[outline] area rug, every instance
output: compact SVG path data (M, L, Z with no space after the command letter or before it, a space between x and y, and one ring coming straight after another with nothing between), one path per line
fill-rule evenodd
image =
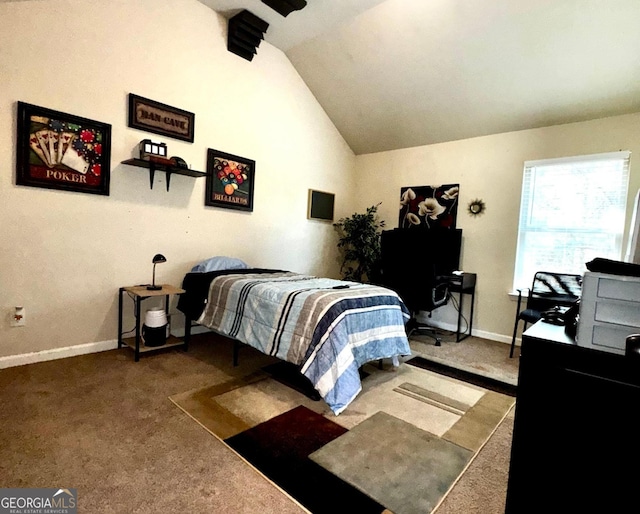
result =
M384 507L322 466L309 459L309 455L348 432L345 428L303 406L299 406L256 426L227 439L225 443L242 456L258 470L294 497L300 503L314 513L328 512L336 512L337 500L344 511L367 514L379 514L384 511ZM317 494L323 490L328 494Z
M472 451L440 438L386 413L378 412L341 437L329 443L310 455L310 459L357 487L368 492L373 498L383 502L394 513L418 513L431 512L450 486L462 472L473 456Z
M260 370L249 376L198 390L177 394L170 398L176 405L231 448L261 473L313 513L344 511L378 513L387 509L396 514L427 513L433 512L513 406L513 397L412 365L403 364L399 368L367 366L362 391L347 409L336 417L323 401L315 401Z
M420 356L416 356L406 361L407 364L415 366L470 383L478 385L487 389L505 394L511 396L516 396L517 388L514 384L461 369L430 359L425 358Z

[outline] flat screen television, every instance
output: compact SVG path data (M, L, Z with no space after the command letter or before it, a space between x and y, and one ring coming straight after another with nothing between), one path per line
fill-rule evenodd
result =
M459 269L462 237L462 229L435 229L427 230L396 229L381 232L381 259L380 284L397 292L411 311L425 310L431 302L427 293L429 284L433 284L435 276L449 275L454 271Z
M409 277L413 270L421 270L428 266L433 266L434 271L439 275L450 275L454 270L459 270L462 238L462 229L440 229L422 230L402 229L398 228L381 232L382 267L388 269L400 270Z
M308 219L312 219L324 221L333 221L334 217L334 212L335 194L326 192L309 189L308 204Z

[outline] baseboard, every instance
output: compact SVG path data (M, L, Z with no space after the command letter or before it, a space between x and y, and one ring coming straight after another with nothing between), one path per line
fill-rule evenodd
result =
M473 328L471 335L477 337L503 343L510 345L511 343L511 338L507 336L490 332L474 329ZM427 324L436 328L453 332L456 332L457 326L453 324L449 323L441 322L435 320L429 319ZM518 344L519 339L515 340Z
M34 352L23 354L0 357L0 369L8 368L18 366L34 363L60 359L80 355L117 349L117 340L109 340L100 342L88 343L84 344Z
M106 341L90 343L23 354L0 357L0 369L65 358L80 355L117 349L117 340ZM506 336L483 331L473 330L472 335L480 338L492 340L508 344L512 341ZM451 324L435 322L429 322L436 328L455 332L456 326ZM191 333L195 335L212 331L206 327L198 325L192 327ZM177 337L184 337L184 328L177 328L171 332Z

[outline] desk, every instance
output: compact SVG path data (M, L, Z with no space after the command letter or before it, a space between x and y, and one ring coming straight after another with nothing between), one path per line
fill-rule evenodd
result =
M456 335L456 342L459 342L471 335L472 331L474 306L475 304L475 291L477 275L474 273L464 273L460 275L450 275L446 276L450 291L459 293L459 304ZM468 321L468 330L461 335L461 323L463 315L463 306L465 293L471 295L471 300L470 311Z
M636 409L640 396L640 374L637 359L613 353L580 346L558 326L539 321L523 332L505 514L519 514L529 512L633 512L637 503L637 473L629 472L629 464L640 462L640 446L636 441L640 429Z

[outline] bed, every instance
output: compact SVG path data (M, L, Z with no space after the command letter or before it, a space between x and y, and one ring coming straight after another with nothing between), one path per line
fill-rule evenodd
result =
M184 278L182 287L186 292L180 296L178 307L186 316L187 338L193 321L265 353L296 365L335 414L341 413L361 391L359 368L367 362L411 354L405 328L411 314L396 293L383 287L304 275L288 271L245 267L230 269L198 270L188 273Z

